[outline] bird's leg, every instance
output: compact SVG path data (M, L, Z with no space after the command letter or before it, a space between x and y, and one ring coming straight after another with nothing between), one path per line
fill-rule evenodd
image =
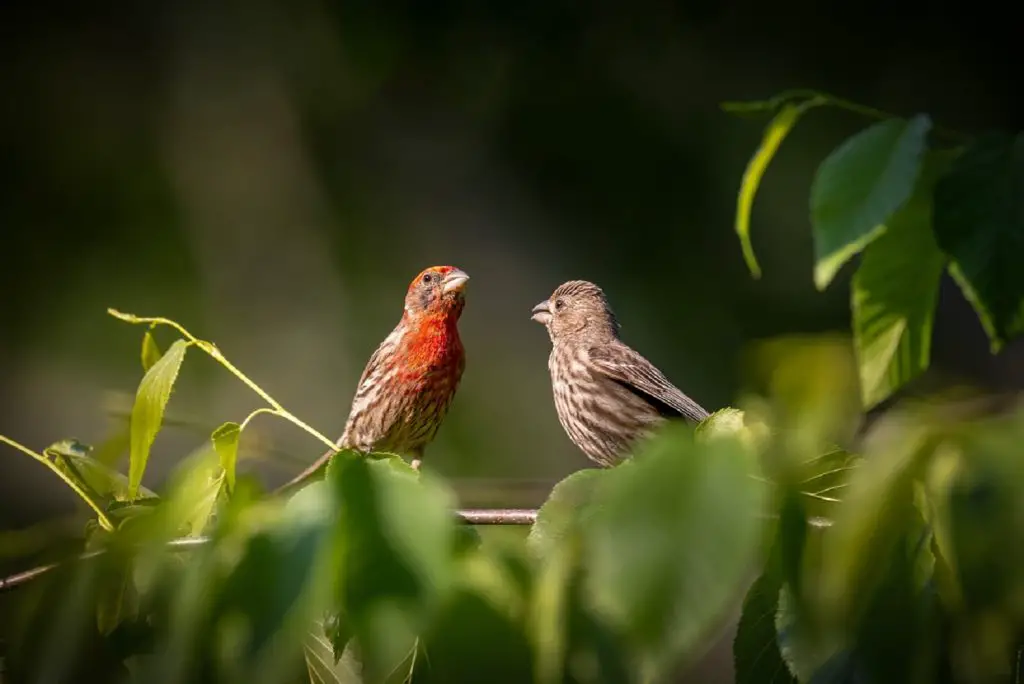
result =
M411 454L412 456L411 466L413 470L419 471L422 460L423 454L423 449L418 449Z

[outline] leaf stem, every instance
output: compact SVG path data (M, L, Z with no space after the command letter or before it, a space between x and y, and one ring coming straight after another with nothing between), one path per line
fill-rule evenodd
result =
M216 360L270 405L271 409L259 410L257 412L272 413L292 423L320 441L333 451L337 449L335 443L290 412L227 359L213 343L198 338L177 322L163 317L141 317L133 314L121 312L112 308L108 308L107 312L114 317L130 323L157 325L166 325L175 329L184 337Z
M51 460L8 437L0 434L0 442L4 443L21 452L30 456L44 465L57 475L61 479L84 501L94 510L101 526L107 531L114 531L114 526L97 501L69 476L58 468Z
M873 119L884 120L903 117L887 111L865 105L824 92L811 89L792 89L780 93L766 100L756 101L731 101L722 103L721 107L726 111L740 113L745 112L774 111L786 103L796 100L809 100L817 98L823 100L825 104ZM969 140L970 136L960 132L934 124L931 130L941 136L954 140Z

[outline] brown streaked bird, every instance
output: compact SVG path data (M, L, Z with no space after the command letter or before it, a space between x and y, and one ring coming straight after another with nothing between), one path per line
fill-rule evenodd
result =
M601 288L588 281L574 280L561 284L549 298L533 307L531 319L545 325L553 344L548 363L551 376L554 401L560 423L572 441L591 460L604 467L614 466L626 457L637 440L647 435L666 419L681 418L697 423L708 416L708 412L678 389L648 360L620 340L618 322Z
M465 304L464 290L469 278L465 272L451 266L435 266L421 271L407 288L402 319L371 356L359 380L344 431L337 444L339 448L368 452L390 452L412 457L412 467L418 469L426 446L433 440L451 405L465 368L465 355L457 325ZM315 475L326 466L334 452L328 451L306 470L281 487L278 491L291 489Z

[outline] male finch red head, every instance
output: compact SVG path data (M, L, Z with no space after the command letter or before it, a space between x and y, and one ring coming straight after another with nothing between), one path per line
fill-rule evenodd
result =
M459 384L465 367L464 349L458 333L457 323L465 305L464 292L469 276L463 271L451 266L436 266L423 270L409 285L405 298L402 319L371 356L359 380L346 425L337 446L364 452L379 451L398 453L412 457L414 467L418 467L425 448L432 440L446 415ZM305 479L326 464L333 452L327 452L317 462L282 488L288 488Z
M601 288L587 281L575 280L560 285L549 298L534 307L531 319L545 325L553 344L548 363L551 376L555 407L561 424L572 441L592 460L602 466L612 466L627 456L634 443L666 419L680 417L696 423L708 416L707 411L680 391L650 362L619 339L619 324Z

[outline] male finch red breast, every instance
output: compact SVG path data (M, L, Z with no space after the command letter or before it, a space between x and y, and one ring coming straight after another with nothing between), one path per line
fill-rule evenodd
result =
M411 283L407 291L402 319L371 356L359 380L346 425L337 446L364 452L383 451L411 456L413 468L418 468L426 446L432 441L450 406L464 371L466 355L456 326L465 304L464 289L469 277L464 271L450 266L438 266L424 269ZM308 478L328 462L333 452L329 451L305 471L281 488L289 488Z
M601 288L591 282L576 280L561 284L549 298L533 308L532 319L546 326L552 342L548 365L551 376L555 407L561 424L572 441L593 461L602 466L613 466L624 458L638 439L647 435L665 419L680 417L696 423L708 416L707 411L675 387L654 365L619 339L619 325Z

